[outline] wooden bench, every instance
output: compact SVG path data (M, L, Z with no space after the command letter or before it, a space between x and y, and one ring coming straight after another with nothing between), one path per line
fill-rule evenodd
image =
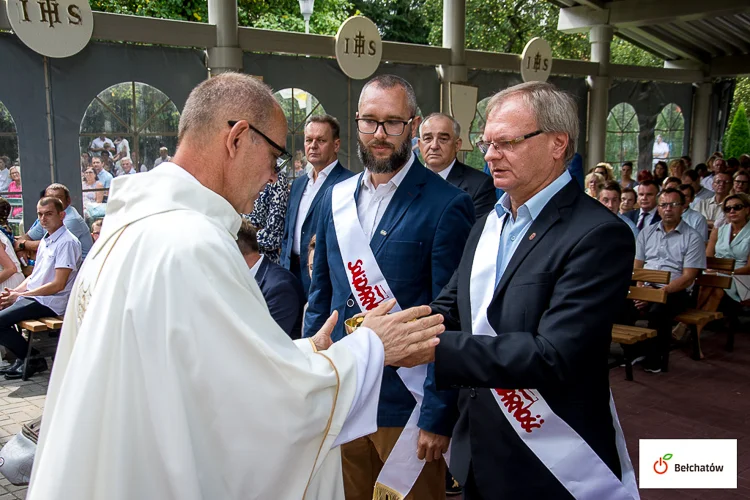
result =
M654 337L658 334L655 329L615 324L612 329L612 341L624 345L633 345ZM666 304L667 294L663 289L658 289L647 287L630 286L627 299ZM659 271L639 269L634 269L632 279L638 282L646 282L658 284L668 284L670 279L670 273L666 271ZM626 376L626 380L633 381L632 360L627 353L627 349L623 348L625 361Z
M689 309L676 317L675 320L686 324L691 329L692 353L693 360L701 360L703 356L700 345L700 335L707 324L720 319L724 317L723 313L718 312L703 311L698 309ZM706 274L700 274L696 281L696 285L700 287L727 289L731 287L732 279L730 276L725 276ZM733 272L735 263L735 259L728 259L707 257L707 268L728 274ZM733 350L734 334L730 329L727 342L726 349L731 352Z
M26 360L30 359L31 355L32 344L34 339L34 334L46 331L54 332L61 329L63 324L63 316L59 317L47 317L36 320L28 320L22 321L17 325L21 330L27 330L28 348ZM27 373L27 366L25 362L22 380L28 380ZM57 341L55 341L56 346Z

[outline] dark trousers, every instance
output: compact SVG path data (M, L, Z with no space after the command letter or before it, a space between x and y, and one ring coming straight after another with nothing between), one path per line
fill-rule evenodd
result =
M466 480L466 484L462 486L463 500L486 500L479 490L474 477L473 470L471 467Z
M301 277L300 260L300 256L291 253L290 258L290 266L289 271L302 283Z
M19 297L17 301L12 305L0 312L0 345L4 346L12 352L18 359L25 359L28 351L28 343L23 337L19 331L14 328L14 325L22 321L58 315L48 307L41 304L33 299L25 297Z

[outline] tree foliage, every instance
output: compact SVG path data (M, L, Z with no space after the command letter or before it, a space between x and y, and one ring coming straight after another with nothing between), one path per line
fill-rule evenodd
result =
M742 78L737 78L733 101L729 116L734 116L740 104L744 105L749 120L750 118L750 77L740 77Z
M724 136L723 143L723 152L726 158L735 157L737 158L743 154L750 154L750 126L744 104L740 103L737 108L730 126Z

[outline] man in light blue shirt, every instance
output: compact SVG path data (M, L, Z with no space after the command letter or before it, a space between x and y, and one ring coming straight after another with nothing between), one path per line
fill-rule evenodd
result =
M633 221L619 213L619 209L621 204L621 197L622 193L620 184L616 181L608 181L598 195L598 201L606 207L630 228L636 238L638 234L638 228Z
M697 231L706 243L709 235L707 220L703 215L692 208L692 204L694 200L694 187L690 184L683 184L679 186L679 188L686 198L686 204L685 209L682 215L682 220L686 222L691 227Z
M83 218L71 204L70 194L68 188L61 184L55 183L47 187L45 191L45 196L50 196L59 199L63 204L65 215L63 223L68 229L81 243L82 254L82 258L85 258L93 244L93 240L88 227ZM40 241L45 236L45 230L37 219L25 235L16 239L15 248L18 251L36 251Z
M103 168L103 163L99 157L92 157L91 162L92 167L95 171L97 175L97 180L101 183L104 188L109 188L112 180L113 176Z

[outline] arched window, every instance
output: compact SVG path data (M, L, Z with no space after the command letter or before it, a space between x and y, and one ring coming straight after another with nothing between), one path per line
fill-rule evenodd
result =
M659 160L669 161L669 160L681 157L684 153L684 131L685 121L684 116L679 106L673 103L666 105L658 115L655 130L655 139L653 149L653 153L654 163ZM661 141L658 139L661 135Z
M96 173L95 179L85 172L91 169L91 158L95 156L105 159L102 166L111 176L124 175L127 164L126 157L131 159L132 171L141 172L149 170L168 158L176 149L180 114L174 103L161 91L147 84L136 82L124 82L109 87L97 95L87 108L80 126L80 145L84 208L87 221L103 217L107 191L110 179L106 173Z
M21 175L17 133L16 125L10 113L1 101L0 103L0 195L10 203L11 209L8 220L10 227L15 235L20 235L25 233L23 225L23 208Z
M619 178L619 170L622 163L629 161L633 162L637 170L638 152L639 122L634 108L629 103L619 103L611 109L607 119L606 143L604 160L612 165L615 171L615 176Z
M300 88L287 88L275 92L274 96L281 106L287 119L288 129L286 148L293 156L292 165L287 166L287 176L291 179L298 177L305 172L306 163L304 147L304 125L309 116L326 114L324 108L315 96Z
M486 122L486 108L490 98L489 97L479 101L476 106L475 117L471 125L469 136L474 149L466 153L464 159L464 163L479 170L483 170L485 164L484 155L475 145L481 136L483 132Z

